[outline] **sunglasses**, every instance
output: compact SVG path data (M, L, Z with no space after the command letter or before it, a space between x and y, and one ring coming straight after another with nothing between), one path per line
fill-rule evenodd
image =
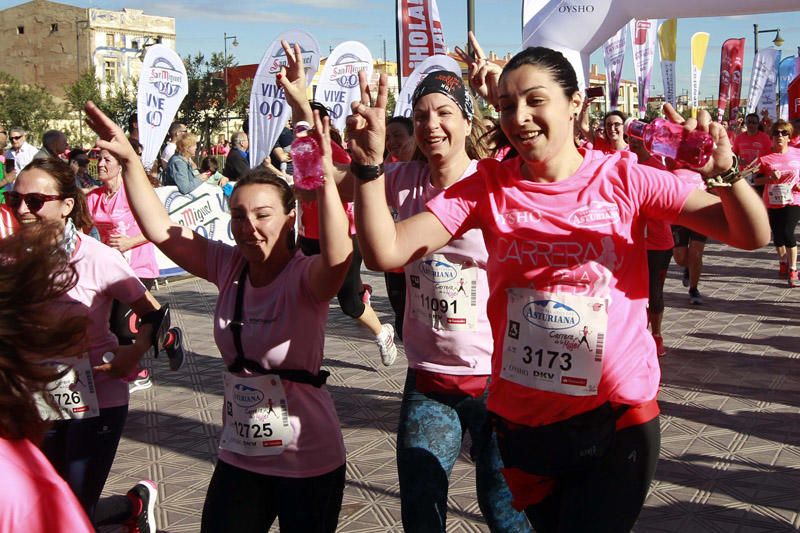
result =
M24 136L25 135L22 135L18 136L10 136L10 138L11 140L16 141L23 138Z
M783 137L789 137L790 135L790 133L786 130L777 130L773 136L774 137L780 136Z
M18 209L23 201L24 201L30 212L34 214L41 210L46 202L56 200L60 200L64 198L63 195L50 195L38 193L31 193L23 194L13 191L4 191L5 202L14 210Z

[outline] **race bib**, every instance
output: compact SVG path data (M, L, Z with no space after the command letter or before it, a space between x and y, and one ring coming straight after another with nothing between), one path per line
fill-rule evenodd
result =
M36 399L40 414L44 420L59 420L93 418L99 416L99 405L90 361L88 357L79 358L72 358L49 362L49 363L57 366L60 370L69 369L62 377L48 384L42 394L50 397L58 409L54 409L45 401L43 396L39 395Z
M501 377L525 387L574 396L584 396L595 395L602 375L604 344L607 327L608 312L607 299L569 294L554 294L530 289L512 288L507 290L508 297L506 334L504 341Z
M792 185L787 183L781 183L779 184L768 184L767 189L768 197L770 205L779 205L784 206L790 204L792 200Z
M224 371L223 375L224 387L224 422L222 435L220 441L220 448L246 456L264 456L281 454L292 441L294 434L289 421L288 405L281 380L277 375L262 375L242 377Z
M475 329L478 314L477 295L478 268L449 261L443 254L433 254L413 263L409 275L410 298L411 314L415 319L438 330L461 331Z

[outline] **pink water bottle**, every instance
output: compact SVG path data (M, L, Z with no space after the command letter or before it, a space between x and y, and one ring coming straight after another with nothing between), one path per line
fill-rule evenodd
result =
M295 139L292 143L290 149L294 170L294 185L301 189L310 190L316 189L323 185L324 181L321 149L316 139L306 133L310 128L310 123L303 121L298 121L294 126Z
M647 150L652 154L669 158L685 163L694 169L704 166L710 158L714 148L713 140L708 133L697 130L687 133L682 125L670 122L661 118L656 118L649 124L639 120L629 118L624 125L627 136L641 140Z

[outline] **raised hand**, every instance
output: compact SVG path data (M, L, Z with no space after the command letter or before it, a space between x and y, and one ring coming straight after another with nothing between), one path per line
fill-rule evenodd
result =
M361 91L361 100L351 103L353 113L347 120L347 126L349 134L348 146L353 162L364 165L378 165L382 163L385 146L385 132L388 83L386 75L382 72L379 82L377 99L374 105L371 104L371 98L365 71L360 71L359 80Z
M719 175L727 171L733 166L734 156L729 138L725 129L720 123L712 122L710 114L704 110L699 110L697 119L691 118L685 120L670 104L665 104L663 108L666 117L673 123L682 124L687 132L697 129L709 133L714 143L714 148L711 158L702 168L692 169L707 177L711 177Z
M298 43L291 45L286 41L282 39L281 43L287 59L287 67L282 67L276 78L278 85L283 88L287 102L294 110L295 106L308 104L305 73L301 49Z
M321 118L318 110L314 110L313 114L314 120L314 131L322 153L323 174L327 181L333 176L334 169L333 169L331 140L330 133L330 121L329 117Z
M125 162L139 161L139 158L121 127L115 123L108 117L91 101L87 101L84 107L86 115L85 123L97 134L99 138L95 144L98 148L107 150L119 160Z
M488 61L474 34L470 31L468 35L469 42L474 52L474 57L459 47L455 47L455 52L461 61L468 65L468 73L470 85L475 93L479 95L490 104L497 107L497 88L502 71L501 67Z

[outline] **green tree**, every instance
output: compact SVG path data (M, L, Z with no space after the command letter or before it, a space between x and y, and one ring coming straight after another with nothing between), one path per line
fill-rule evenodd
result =
M232 108L226 97L226 90L224 80L224 69L235 65L231 56L224 57L222 53L212 53L211 58L206 58L202 53L198 53L193 56L189 56L184 62L186 67L188 82L188 93L179 110L182 122L195 132L199 133L201 140L206 147L211 146L211 135L223 126L225 120Z
M104 95L100 81L91 72L87 72L72 84L65 87L65 95L67 102L67 112L71 113L81 121L76 128L67 127L68 137L73 144L87 145L92 143L95 138L94 133L82 124L83 117L82 112L86 101L91 100L108 116L125 129L130 118L136 111L137 102L136 93L130 86L118 86L110 83ZM133 86L138 85L134 79Z
M397 94L393 91L388 91L387 98L386 113L387 119L393 116L394 112L397 102Z
M16 78L4 72L0 72L0 116L8 127L20 126L29 133L28 139L32 144L36 144L40 141L42 133L47 130L49 121L62 117L63 111L50 94L40 87L21 84Z

